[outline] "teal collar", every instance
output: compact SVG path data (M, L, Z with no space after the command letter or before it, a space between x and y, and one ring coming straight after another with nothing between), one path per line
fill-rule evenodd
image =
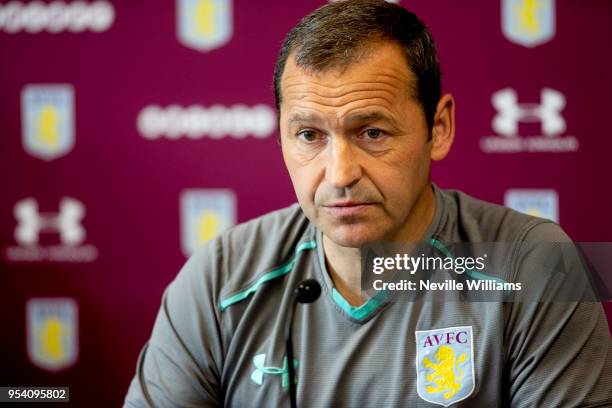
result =
M364 320L374 313L388 298L388 291L381 291L358 307L350 305L338 291L334 288L332 288L332 299L344 312L352 318L358 320Z

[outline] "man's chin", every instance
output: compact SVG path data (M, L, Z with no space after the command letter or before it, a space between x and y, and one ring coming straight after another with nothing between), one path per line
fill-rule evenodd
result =
M322 229L323 234L336 245L344 247L357 248L369 243L379 242L383 239L379 234L374 231L360 228L341 226L343 227L334 227Z

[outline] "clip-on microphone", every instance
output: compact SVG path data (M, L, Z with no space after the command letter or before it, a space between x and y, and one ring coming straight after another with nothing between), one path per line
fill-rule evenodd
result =
M291 408L297 408L296 397L295 370L293 362L292 326L297 303L311 303L317 300L321 292L321 285L314 279L308 279L303 281L294 289L289 318L286 322L285 330L286 353L288 372L289 388L290 394Z

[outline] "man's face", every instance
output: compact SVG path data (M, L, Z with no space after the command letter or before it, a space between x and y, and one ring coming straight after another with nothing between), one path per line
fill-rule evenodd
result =
M410 90L417 80L408 67L400 47L392 43L381 43L374 46L365 58L343 70L331 70L318 73L308 72L296 66L293 54L289 56L281 81L282 102L280 116L281 140L283 156L299 202L306 216L334 243L341 246L358 247L366 242L387 241L398 241L409 235L408 222L413 207L429 185L431 143L428 143L428 130L423 110Z

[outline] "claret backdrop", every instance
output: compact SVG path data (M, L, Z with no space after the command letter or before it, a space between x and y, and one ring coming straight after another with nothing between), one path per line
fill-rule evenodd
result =
M27 1L0 1L0 267L0 385L69 386L73 406L119 406L133 374L139 350L149 336L162 292L194 249L226 228L296 201L276 142L278 131L271 84L274 63L284 35L302 17L324 1L173 0ZM444 90L455 95L457 102L457 139L449 158L434 166L434 181L443 188L459 188L473 196L557 221L575 241L612 242L612 185L610 181L612 58L610 51L612 3L607 0L531 0L435 1L401 0L401 4L421 16L436 37L442 65Z

